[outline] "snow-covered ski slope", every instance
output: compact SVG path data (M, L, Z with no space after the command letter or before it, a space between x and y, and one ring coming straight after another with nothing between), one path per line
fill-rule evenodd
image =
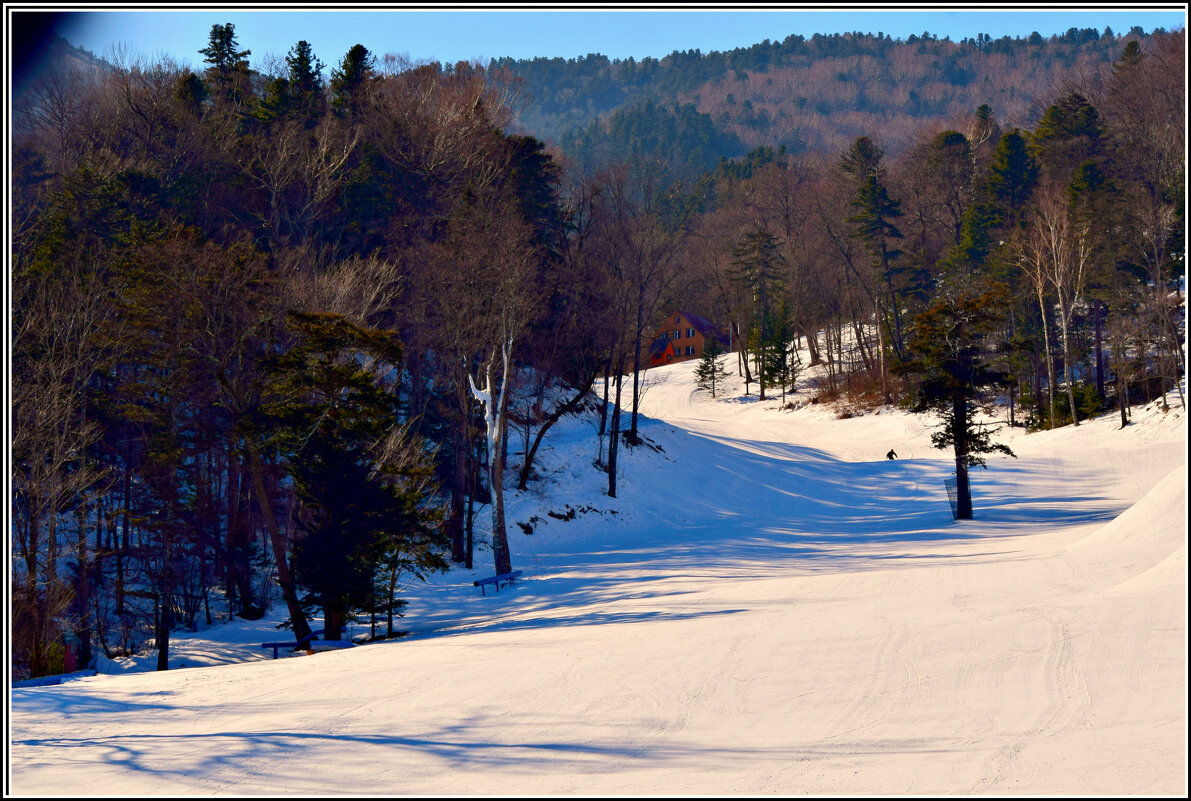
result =
M807 795L1184 795L1187 789L1186 414L1140 406L1124 430L1115 414L1054 432L1002 434L1020 458L996 458L973 472L975 521L953 522L943 486L953 463L929 445L928 421L890 409L842 420L820 404L792 411L742 396L735 384L717 400L694 390L691 362L649 372L641 430L652 446L624 451L617 499L606 497L592 421L570 418L548 437L531 489L507 494L513 564L527 574L521 584L481 597L471 581L492 572L490 552L479 552L473 572L460 569L409 589L405 639L273 661L258 643L278 638L269 621L223 625L173 639L173 671L104 675L11 692L9 789L19 795Z

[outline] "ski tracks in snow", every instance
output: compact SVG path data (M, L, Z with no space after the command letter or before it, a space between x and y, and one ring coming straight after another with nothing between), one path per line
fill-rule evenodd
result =
M1008 742L998 747L986 764L981 777L972 789L973 794L1019 790L1005 786L1009 781L1027 786L1041 777L1042 766L1024 757L1022 753L1042 741L1088 725L1091 703L1087 684L1081 668L1073 657L1073 635L1070 623L1054 608L1031 607L1021 610L1046 624L1046 642L1042 649L1045 655L1040 668L1032 678L1043 687L1041 709L1026 729L1008 735Z

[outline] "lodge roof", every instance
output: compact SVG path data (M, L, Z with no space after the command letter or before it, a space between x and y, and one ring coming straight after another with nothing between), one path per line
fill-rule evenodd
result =
M676 312L686 318L704 337L720 335L719 328L709 320L699 315L680 310Z
M651 344L649 351L651 356L661 356L666 350L670 343L667 337L657 337Z
M683 310L679 310L675 313L687 319L690 324L703 335L705 339L715 338L726 347L729 343L729 339L719 328L719 327L705 317Z

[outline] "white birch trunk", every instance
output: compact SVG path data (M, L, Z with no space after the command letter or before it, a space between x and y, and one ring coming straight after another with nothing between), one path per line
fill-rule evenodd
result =
M501 342L502 378L498 393L494 396L495 389L492 378L495 354L485 367L485 387L477 388L469 372L468 379L472 395L483 405L486 428L486 443L488 455L488 477L492 495L491 512L491 540L496 573L501 574L511 571L511 558L509 553L503 499L503 439L507 413L509 380L513 339L507 337Z

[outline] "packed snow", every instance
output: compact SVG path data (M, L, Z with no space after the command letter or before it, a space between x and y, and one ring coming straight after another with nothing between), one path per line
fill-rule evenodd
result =
M888 407L848 418L800 393L792 410L731 383L717 399L695 389L690 362L649 371L642 404L644 445L622 451L617 498L607 497L593 417L568 417L547 436L528 491L506 493L513 567L525 573L516 585L482 595L471 582L493 573L490 551L478 551L475 565L410 585L402 639L276 659L259 643L280 639L281 603L265 621L220 624L171 639L171 671L154 673L155 656L104 662L101 674L11 691L9 790L16 795L91 796L344 794L423 795L1184 795L1187 788L1187 422L1181 405L1136 407L1129 427L1113 414L1052 432L1002 431L1018 459L996 456L972 472L975 521L953 521L943 483L954 461L930 445L930 420Z

